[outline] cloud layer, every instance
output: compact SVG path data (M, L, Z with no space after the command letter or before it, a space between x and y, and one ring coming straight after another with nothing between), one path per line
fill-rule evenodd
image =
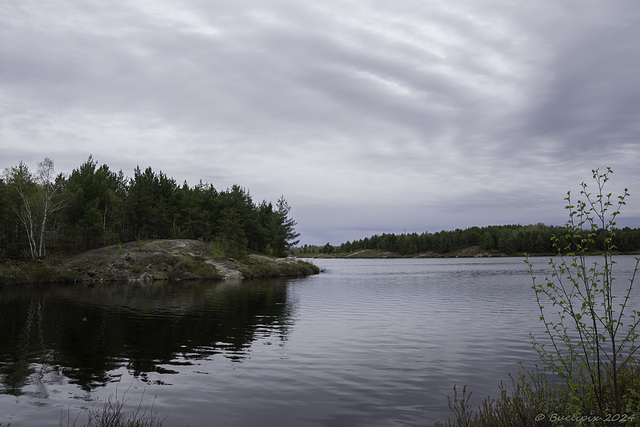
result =
M640 84L640 10L633 1L540 1L529 4L498 1L347 1L304 2L289 0L126 1L94 2L11 0L0 5L0 167L15 165L20 159L32 164L49 155L59 171L68 173L92 154L97 161L130 175L135 165L148 166L194 185L200 178L222 189L236 183L247 187L258 201L286 195L304 243L338 243L378 233L464 228L475 225L564 221L562 197L590 177L591 168L614 167L614 185L629 187L633 196L626 212L631 226L640 226L640 203L632 201L640 195Z

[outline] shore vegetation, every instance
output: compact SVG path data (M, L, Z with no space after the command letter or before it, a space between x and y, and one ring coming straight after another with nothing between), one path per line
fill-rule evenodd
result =
M618 249L619 231L616 227L616 221L629 196L627 189L618 197L604 191L613 171L608 167L606 171L594 170L595 192L584 182L577 200L569 192L566 199L569 218L562 235L553 235L552 241L558 257L549 261L552 273L541 280L534 275L532 264L526 259L532 279L532 287L545 333L541 336L531 335L533 348L538 353L541 365L534 367L523 366L521 372L508 383L501 383L498 398L487 397L477 409L470 405L471 392L454 386L453 397L449 397L449 406L455 418L444 426L536 426L559 425L569 426L640 425L640 366L638 356L640 312L629 304L640 263L640 258L636 258L635 267L629 277L619 277L613 255Z
M168 416L161 417L154 407L155 399L150 403L144 403L144 392L134 411L125 409L129 401L127 395L128 389L123 393L119 395L116 388L116 393L108 397L101 407L97 401L91 408L86 410L87 421L80 425L84 427L162 427ZM74 418L69 408L67 411L62 411L59 423L59 427L76 427L84 412L78 412Z

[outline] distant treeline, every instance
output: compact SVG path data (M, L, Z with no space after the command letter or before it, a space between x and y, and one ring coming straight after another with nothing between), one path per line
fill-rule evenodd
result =
M571 250L570 240L566 237L567 229L563 227L545 225L540 223L535 225L510 225L479 227L473 227L462 230L417 233L396 235L392 234L376 235L356 241L343 243L337 246L327 244L323 246L306 245L295 249L295 255L314 254L348 254L359 251L370 250L396 253L403 256L407 256L430 252L445 254L477 245L487 252L498 252L508 254L530 253L535 254L556 253L558 249L554 244L563 249ZM628 252L640 251L640 229L626 228L616 230L615 243L617 251ZM552 241L553 235L558 240Z
M37 171L32 173L24 163L5 169L0 180L0 256L15 258L29 256L36 258L45 256L47 250L70 253L136 240L172 238L197 239L215 243L223 253L232 254L248 250L284 256L296 241L295 221L288 216L290 208L283 196L274 204L264 201L256 205L247 190L237 185L220 192L210 184L200 183L190 188L186 182L179 186L174 179L153 171L150 167L144 170L137 166L131 178L125 177L122 171L116 173L106 165L101 166L91 157L67 176L54 174L53 163L49 158L38 164Z

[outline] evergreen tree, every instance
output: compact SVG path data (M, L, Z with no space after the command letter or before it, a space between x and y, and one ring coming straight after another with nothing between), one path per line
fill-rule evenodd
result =
M276 206L276 210L274 214L274 219L272 223L271 245L274 255L283 257L287 255L291 247L296 245L298 242L299 233L295 232L296 221L289 217L290 207L284 197L282 195L278 200Z
M65 211L67 223L71 228L68 232L72 236L74 246L78 249L85 249L116 242L117 240L115 231L109 231L115 226L117 213L119 184L118 176L110 170L107 164L97 168L97 164L90 155L88 160L78 168L73 170L67 180L66 187L66 194L70 204Z
M480 246L485 250L493 250L495 247L495 245L493 237L490 231L486 230L481 236L480 241Z

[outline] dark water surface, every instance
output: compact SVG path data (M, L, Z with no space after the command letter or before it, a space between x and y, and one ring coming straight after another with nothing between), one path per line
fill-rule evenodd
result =
M454 384L468 384L476 402L489 394L496 396L500 380L508 380L508 372L517 373L520 361L532 366L537 360L527 334L541 332L528 269L521 258L469 259L315 260L316 265L327 270L321 275L299 279L267 281L80 285L0 288L0 423L13 426L59 426L61 414L78 417L78 426L87 419L83 411L117 393L128 397L127 408L135 408L141 400L152 403L161 416L168 415L164 426L365 426L432 425L451 416L446 401ZM619 257L617 268L622 276L632 269L633 257ZM548 259L534 259L539 275L547 268Z

